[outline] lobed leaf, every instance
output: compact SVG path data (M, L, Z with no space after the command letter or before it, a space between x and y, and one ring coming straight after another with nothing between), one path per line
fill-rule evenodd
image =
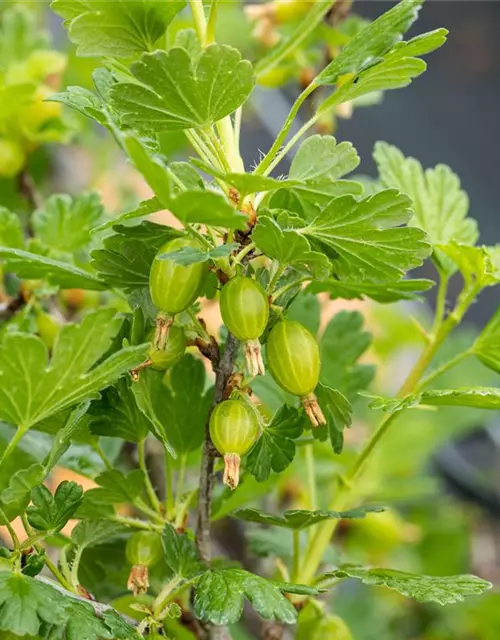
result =
M83 498L83 490L81 486L74 482L68 481L62 481L58 486L53 496L49 489L42 484L34 487L31 493L32 506L27 509L27 514L28 520L32 527L38 530L53 533L61 530L67 523L74 514L82 502Z
M312 282L306 289L312 293L329 292L331 299L341 298L346 300L355 299L364 299L368 298L376 301L380 303L390 303L402 300L413 300L420 299L419 293L426 291L435 285L434 281L426 279L409 279L392 282L373 283L361 281L345 280L328 279L318 282Z

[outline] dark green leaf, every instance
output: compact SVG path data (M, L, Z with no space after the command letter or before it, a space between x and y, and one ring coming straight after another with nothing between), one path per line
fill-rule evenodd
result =
M0 523L5 524L5 519L9 522L13 520L18 516L23 513L29 504L33 487L37 485L43 481L45 474L42 466L36 463L27 468L17 471L11 478L8 486L4 490L0 492Z
M225 227L232 229L244 229L247 223L247 217L230 205L227 199L220 194L210 191L192 190L194 191L183 191L170 202L169 210L184 224L190 224L194 223Z
M108 56L120 58L129 57L142 52L153 50L156 42L166 31L170 23L186 4L185 0L170 0L166 3L155 0L114 0L110 2L98 0L54 0L51 6L56 13L64 18L71 41L78 45L78 55L91 57Z
M33 504L27 510L28 519L32 527L38 530L53 533L60 531L74 514L80 505L83 499L83 491L82 487L74 482L64 481L58 485L53 497L47 486L41 485L36 486L32 491L31 498Z
M312 511L302 510L288 510L279 516L271 514L252 508L241 509L236 511L231 514L232 516L245 521L260 523L265 525L281 527L296 530L301 530L323 521L333 519L346 519L363 518L368 513L377 513L385 510L380 507L362 507L342 512L328 510L316 510Z
M94 273L86 271L71 264L19 249L0 248L0 258L4 258L6 270L14 272L21 278L36 279L45 278L50 284L58 286L64 289L79 288L89 290L103 290L107 288L106 283L99 279Z
M370 346L372 338L371 334L363 330L364 319L362 314L356 311L341 311L334 316L323 332L320 343L321 367L321 378L322 383L338 390L352 400L356 397L359 391L367 388L372 380L375 373L374 365L358 364L358 360Z
M183 454L197 449L203 441L208 414L212 396L212 392L205 392L206 372L202 362L188 354L172 368L168 386L164 382L164 372L149 370L142 373L139 380L132 388L140 409L153 425L155 434L159 434L161 441L169 443L178 454Z
M144 488L144 473L139 469L134 470L125 475L116 469L114 470L107 470L95 478L95 482L99 485L98 488L88 490L85 495L92 499L96 503L111 505L126 503L133 503L141 494Z
M206 567L200 560L195 544L187 535L178 533L170 524L165 526L163 541L165 552L165 559L168 566L172 572L176 577L183 578L187 580L191 579L204 571Z
M420 298L419 293L426 291L435 285L434 281L425 279L409 279L393 282L373 283L360 281L327 279L319 282L312 282L309 286L307 290L313 293L329 292L332 299L340 298L347 299L364 299L368 298L381 303L390 303L402 300L411 300Z
M419 602L435 602L442 605L460 602L467 597L480 594L492 586L489 582L472 575L460 575L443 577L413 574L390 569L373 569L347 565L328 575L343 578L347 577L359 579L367 585L384 586L394 590L409 598L413 598Z
M67 324L62 327L55 344L49 367L47 348L42 340L32 335L12 333L6 335L0 347L0 418L27 429L51 415L58 413L87 399L96 398L100 390L107 387L132 368L141 362L145 354L146 345L124 348L94 366L108 351L112 339L119 330L122 320L112 309L102 309L86 316L79 325Z
M92 264L102 277L110 286L123 289L128 292L149 286L149 275L152 263L160 247L169 240L180 235L178 231L166 226L145 221L138 225L133 227L118 225L114 226L115 233L104 240L104 248L92 251Z
M342 452L344 441L343 432L345 428L350 426L352 421L352 407L350 403L340 391L330 388L320 383L317 387L315 391L319 403L327 422L326 427L312 430L315 436L321 437L323 431L327 429L333 449L336 454Z
M170 177L167 168L160 158L147 149L145 145L135 137L128 136L124 138L124 146L130 158L137 169L143 176L157 197L159 201L164 207L168 207L170 202L172 193Z
M43 208L36 210L32 217L32 222L36 237L47 247L52 251L71 254L87 246L91 239L91 231L102 219L104 213L99 195L94 192L76 197L65 195L53 195L44 202Z
M136 443L145 439L149 431L149 421L140 410L137 405L129 381L122 379L117 384L103 392L102 399L92 403L89 412L89 426L91 433L103 436L120 438L128 442Z
M83 520L76 525L71 534L71 538L74 544L81 548L85 548L97 545L115 537L123 532L124 528L116 523L108 520Z
M304 421L302 413L294 407L284 405L275 415L270 423L263 431L261 436L249 454L246 460L246 468L260 482L266 481L272 471L279 473L285 470L294 458L296 447L294 441L302 434Z
M274 619L292 625L296 619L296 611L291 602L284 597L281 592L286 586L279 590L274 584L260 577L240 569L224 569L219 571L207 571L197 584L194 601L194 613L199 620L217 625L225 625L237 622L242 615L244 598L248 599L259 615L265 619Z
M121 83L112 89L112 105L120 115L123 123L141 132L154 132L203 127L207 127L233 112L250 96L254 83L253 67L247 60L242 60L239 51L226 45L212 44L205 49L200 57L193 61L185 49L177 48L145 55L130 68L135 80L129 83Z

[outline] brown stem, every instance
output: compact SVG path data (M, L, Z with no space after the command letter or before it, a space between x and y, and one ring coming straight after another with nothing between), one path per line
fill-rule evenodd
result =
M196 532L196 543L201 558L208 563L211 557L210 520L211 504L214 480L214 468L215 450L211 441L207 421L200 474L200 480ZM213 366L216 375L214 397L212 408L221 402L225 396L226 387L233 370L235 360L238 352L239 341L229 332L221 360Z

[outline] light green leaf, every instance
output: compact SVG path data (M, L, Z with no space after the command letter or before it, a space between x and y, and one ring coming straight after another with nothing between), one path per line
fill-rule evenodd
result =
M139 407L154 426L154 431L159 433L162 442L168 442L178 454L188 453L200 447L204 437L207 419L212 396L212 392L205 392L206 382L206 373L202 362L188 354L172 368L168 386L163 382L164 372L150 370L142 372L139 381L132 386Z
M112 89L112 103L123 123L140 132L156 132L195 128L205 128L233 112L247 100L253 88L254 78L251 62L241 59L240 52L226 45L212 44L205 49L200 57L193 61L187 51L181 48L172 48L168 52L160 51L145 55L130 68L135 80L129 83L120 83Z
M163 542L165 554L165 561L174 576L185 579L190 580L204 571L207 567L201 561L194 542L187 534L177 532L173 526L166 524L164 531Z
M102 399L91 403L88 416L89 420L89 428L92 433L102 436L120 438L128 442L136 443L145 439L149 431L149 420L145 417L136 404L135 397L128 380L122 379L102 393Z
M500 409L500 389L496 387L464 387L455 389L441 389L425 391L420 393L408 395L401 399L387 398L365 394L371 400L370 407L374 409L381 409L389 413L393 413L422 405L445 406L461 406L482 409L489 409L496 410Z
M0 246L21 249L24 245L24 237L19 218L15 213L4 207L0 206Z
M67 253L73 253L87 246L91 240L91 231L102 219L104 213L100 198L96 192L73 197L66 195L53 195L44 202L43 208L39 209L33 214L32 221L36 237L51 251Z
M326 427L313 429L313 436L321 439L324 431L327 430L334 452L338 454L343 450L344 438L343 434L344 428L350 427L352 420L352 406L344 395L339 391L320 383L316 388L315 393L317 397L318 403L322 410L327 422Z
M415 599L419 602L433 602L443 605L461 602L467 597L481 594L492 586L489 582L472 575L460 575L443 577L413 574L390 569L373 569L346 565L328 575L343 578L349 577L358 579L367 585L384 586L394 590L406 597Z
M393 190L385 190L359 201L350 195L332 200L319 216L301 229L295 228L295 232L310 239L313 245L330 252L334 271L341 276L369 281L398 280L404 276L407 270L420 266L431 251L424 232L414 227L402 226L411 218L410 203L408 197Z
M125 348L115 353L99 364L94 366L108 350L122 322L113 309L102 309L84 317L80 325L68 324L62 327L56 341L49 367L47 347L40 338L32 335L10 333L6 335L0 349L0 419L28 429L45 418L88 399L97 397L100 390L107 387L129 370L140 363L145 355L146 345Z
M227 257L239 247L238 243L231 243L219 245L212 249L208 250L204 250L194 247L184 247L176 251L167 253L160 254L157 259L161 260L166 259L170 260L178 264L185 266L201 262L205 262L223 257Z
M74 266L71 264L19 249L0 248L0 258L5 259L5 269L17 274L20 278L36 279L45 278L50 284L58 286L64 289L79 288L89 290L103 290L108 288L106 283L101 280L93 273Z
M392 282L374 283L345 280L327 279L319 282L312 282L307 289L311 293L329 292L331 299L341 298L349 300L352 299L364 299L368 298L381 303L390 303L402 300L411 300L420 299L419 293L426 291L435 285L434 281L425 279L409 279Z
M0 523L5 524L5 517L9 523L24 512L30 501L33 487L42 482L45 474L43 467L39 464L34 464L27 468L17 471L10 479L9 485L4 490L0 492Z
M447 259L453 266L458 268L462 275L467 286L470 287L478 286L481 288L497 285L500 281L500 256L499 245L495 247L477 246L470 246L466 244L460 244L453 241L446 245L437 245L440 255Z
M65 91L54 94L50 96L49 102L55 102L63 104L77 111L83 115L93 120L104 126L108 126L108 120L105 112L105 108L100 97L90 90L77 86L69 86Z
M366 389L374 378L375 370L374 365L361 364L357 362L370 346L372 339L371 334L363 330L364 319L362 314L356 311L341 311L335 315L326 327L320 339L321 369L321 378L322 383L340 391L353 401L361 390Z
M265 619L274 619L292 625L296 619L296 611L290 601L285 598L281 591L286 589L286 583L281 590L272 583L261 577L240 569L224 569L216 571L207 571L201 578L196 587L194 602L194 613L199 620L217 625L225 625L237 622L242 615L244 598L248 599L258 614Z
M425 62L413 56L426 54L441 46L445 42L447 32L444 28L417 37L407 42L398 44L380 60L373 60L340 84L336 91L327 98L318 108L318 113L322 113L336 105L355 100L367 94L372 94L379 91L400 88L409 85L414 78L422 74L426 69Z
M296 185L297 183L291 180L282 180L250 173L236 173L232 172L226 173L199 159L191 159L191 162L210 175L220 179L235 188L238 191L241 202L248 194L263 192L273 191L277 189L289 187Z
M259 523L270 526L276 526L296 530L302 530L325 520L338 519L355 519L364 518L367 513L376 513L384 511L384 508L378 507L361 507L342 512L327 510L315 510L311 511L303 510L287 510L281 515L277 515L266 513L257 509L251 508L240 509L232 513L232 516L245 521Z
M82 502L83 498L83 488L75 482L63 481L58 486L53 496L50 491L45 485L41 484L33 488L31 495L32 505L27 510L28 520L32 527L38 530L53 533L60 531L74 514Z
M125 503L133 503L140 496L144 489L144 474L142 470L136 469L126 475L115 469L105 471L96 477L95 481L98 487L87 491L84 495L95 504L114 505Z
M486 366L500 374L500 306L476 340L473 346L473 351L477 358Z
M326 66L318 76L316 80L319 84L332 84L337 82L340 76L350 73L355 73L372 62L378 60L394 46L411 26L416 19L423 0L404 0L359 31L348 43L330 64Z
M21 574L8 572L0 572L0 630L9 631L18 636L36 636L45 625L61 626L67 620L66 599L56 590L50 586L36 579Z
M171 199L171 180L167 168L164 163L142 144L137 138L130 136L125 136L124 141L125 149L136 168L143 176L148 184L156 195L159 201L164 207L168 207Z
M286 217L279 216L277 220L268 216L259 216L259 220L252 234L252 239L260 251L284 265L303 265L309 268L313 275L318 278L327 277L331 271L331 267L328 258L322 253L312 250L309 242L305 237L300 235L293 229L286 229Z
M192 190L194 191L183 191L170 202L169 209L183 224L191 224L196 223L223 227L231 229L244 229L247 224L247 219L246 215L236 210L227 200L222 194L211 191Z
M99 0L54 0L51 5L54 12L64 18L71 41L78 45L78 55L91 57L106 56L121 58L133 56L144 51L151 51L158 39L164 35L170 23L186 4L185 0L171 0L165 2L154 0L113 0L112 2Z
M386 187L396 188L409 195L413 202L414 219L409 223L421 228L428 234L430 242L434 245L446 245L452 241L473 246L479 236L476 221L468 217L469 201L466 193L462 190L458 176L446 165L438 165L432 169L424 170L421 164L414 158L406 157L395 147L383 142L375 144L374 157L378 167L381 182ZM447 271L453 271L453 264L438 252L436 258Z
M259 482L267 480L271 472L280 473L286 469L292 461L296 451L295 441L302 434L304 422L303 414L293 407L283 405L274 416L270 424L264 428L261 436L246 458L246 470L254 475Z

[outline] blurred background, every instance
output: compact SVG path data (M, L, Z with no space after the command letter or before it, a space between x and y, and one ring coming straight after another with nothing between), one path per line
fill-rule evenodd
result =
M389 512L342 529L332 562L346 555L352 560L434 574L473 572L500 585L500 423L492 414L475 410L445 408L436 413L411 412L388 437L370 474L376 501L394 506ZM399 147L405 155L416 157L426 168L445 162L459 175L471 201L470 214L478 220L482 241L490 245L500 242L500 207L498 203L500 70L500 2L428 0L410 36L444 26L450 30L449 42L427 59L429 70L407 88L386 93L379 103L364 106L321 123L322 131L353 142L362 159L361 174L377 177L371 155L375 141L384 140ZM348 584L336 593L333 610L346 619L356 640L496 640L500 639L500 594L493 591L479 599L444 608L407 601L388 591ZM30 171L41 194L98 190L109 213L121 213L149 195L148 189L124 159L106 132L76 113L63 110L64 127L59 138L43 140L30 159ZM420 341L409 315L427 324L432 310L422 303L403 303L389 307L359 302L347 304L301 294L294 304L292 312L320 335L338 311L361 312L373 339L362 357L363 367L378 366L371 390L387 394L393 392L417 355ZM284 71L282 77L270 78L256 89L242 129L242 152L248 169L270 146L299 90L303 72L322 65L320 56ZM92 87L91 74L100 61L77 58L58 17L48 10L48 2L4 2L0 12L15 4L24 4L50 32L55 48L69 56L58 84ZM218 40L239 46L251 60L260 50L253 25L245 18L243 3L222 2ZM497 288L489 288L467 317L466 325L460 329L440 356L444 360L472 340L500 305ZM487 384L498 386L499 378L477 363L468 361L443 377L439 384L446 387ZM299 463L285 476L279 489L282 504L301 499L301 468ZM370 21L395 3L355 1L350 9L354 24L360 17ZM0 179L0 204L22 212L23 205L15 180ZM250 551L265 561L272 547L269 531L249 530ZM161 150L170 160L187 154L183 134L161 136ZM361 418L349 434L348 445L365 438L373 416L361 407L356 407ZM320 483L339 462L326 447L320 450ZM211 330L216 332L220 321L216 304L207 302L203 313ZM279 401L264 383L258 394L271 411ZM84 473L76 451L69 467ZM435 277L431 265L422 269L424 277ZM276 175L288 172L284 161ZM452 295L458 291L459 281L451 286ZM254 637L240 630L238 637ZM166 213L159 220L172 222ZM431 290L428 303L432 306L434 294ZM180 26L190 26L186 18Z

